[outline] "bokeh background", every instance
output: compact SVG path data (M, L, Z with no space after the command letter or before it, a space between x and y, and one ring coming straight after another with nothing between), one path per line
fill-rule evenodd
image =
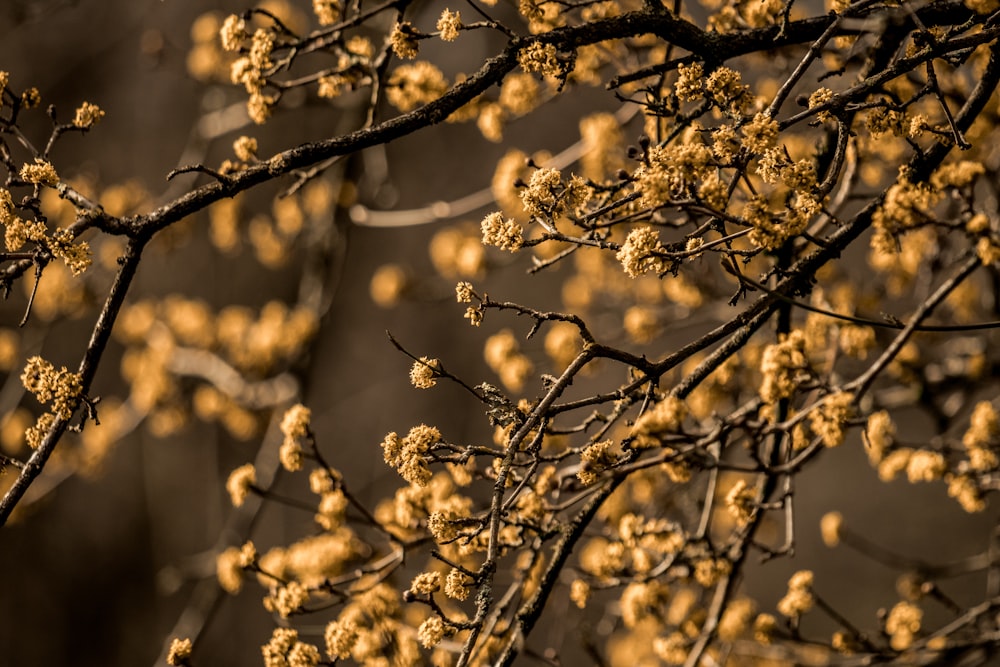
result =
M308 531L309 515L273 507L234 514L222 487L230 470L249 460L274 460L274 433L239 442L220 427L193 422L168 438L153 437L142 425L119 440L98 474L39 481L45 490L0 536L0 665L152 666L175 629L204 626L196 655L201 665L253 665L275 624L259 603L264 591L250 584L235 598L218 592L213 576L216 550L252 536L260 549L294 540ZM187 70L194 22L209 9L227 14L245 9L244 0L209 2L190 0L8 0L0 5L0 70L10 71L14 88L33 86L66 118L83 99L99 104L108 115L88 136L70 135L58 145L53 157L62 174L77 171L105 185L135 180L156 198L168 191L167 172L195 160L213 165L230 156L231 141L242 132L257 135L264 156L306 139L330 136L355 122L351 105L296 105L259 132L236 112L222 129L204 120L242 100L240 91L192 79ZM461 220L385 229L356 226L342 210L328 222L337 230L329 280L332 303L300 376L322 448L363 500L372 503L400 482L382 462L378 444L385 433L426 421L460 442L488 438L490 433L479 409L451 385L418 392L406 382L410 362L388 344L386 329L416 354L438 357L472 382L496 381L482 361L482 344L489 332L505 325L526 333L527 324L496 316L481 330L467 327L448 281L434 278L427 247L433 232ZM830 551L819 541L818 517L836 508L853 528L893 551L936 563L957 560L986 548L997 510L966 516L939 485L880 484L856 435L797 481L798 544L795 557L752 566L745 587L766 609L782 596L789 573L806 567L816 571L817 590L842 613L865 627L874 627L877 608L894 605L897 573L843 547ZM352 161L346 169L358 182L361 202L375 209L409 209L487 189L496 161L510 147L557 152L577 140L577 119L587 111L617 109L611 96L589 89L570 101L547 105L531 121L512 124L503 145L489 143L469 124L434 127ZM258 308L272 299L294 302L299 285L295 257L283 268L265 269L249 253L222 256L208 243L207 216L200 215L152 245L132 290L132 300L175 293L220 307L232 303ZM40 353L59 364L76 365L97 312L93 306L77 317L31 322L23 332L20 359ZM484 286L490 294L541 308L558 306L558 280L524 277L525 262L496 266ZM373 304L368 287L377 267L395 262L417 279L408 297L391 310ZM470 69L496 45L465 36L453 50L428 45L425 53L449 73ZM124 390L117 369L122 351L112 346L94 392L109 398ZM576 612L566 609L560 620L539 630L528 643L542 650L550 637L573 637ZM26 296L17 289L0 307L0 326L14 328L24 312ZM969 576L947 591L960 605L975 599L983 579ZM15 370L0 393L0 409L9 413L21 399ZM678 323L677 332L648 346L656 355L693 335ZM430 24L443 6L418 2L411 20ZM915 410L911 421L901 421L903 438L926 427ZM26 127L43 140L44 116ZM524 347L537 355L541 343L531 340ZM258 201L266 209L273 188ZM468 215L475 224L486 209Z

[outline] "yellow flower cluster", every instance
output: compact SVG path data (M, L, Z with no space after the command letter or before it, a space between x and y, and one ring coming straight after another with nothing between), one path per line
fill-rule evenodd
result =
M394 431L386 435L381 445L385 462L396 469L400 476L408 482L421 487L427 486L432 475L424 456L430 451L431 447L441 441L441 432L435 428L422 424L412 428L402 440Z
M216 560L216 573L219 584L226 592L236 595L242 588L244 571L254 565L257 560L257 553L253 542L248 541L241 547L229 547L219 554Z
M688 409L683 400L672 395L668 395L649 409L638 418L632 428L631 433L635 438L635 445L641 447L652 447L661 444L657 436L678 431L688 414Z
M651 272L659 274L665 271L665 265L662 259L655 255L665 250L660 242L658 233L654 228L647 226L639 226L630 231L624 243L616 254L616 258L622 265L626 273L632 278L636 278L646 273Z
M4 241L8 251L14 252L22 248L24 244L30 241L48 250L52 255L61 259L75 277L85 271L92 262L89 245L85 242L76 242L72 233L67 229L59 229L51 237L47 236L47 228L44 220L35 219L28 221L18 218L11 193L7 190L0 188L0 222L5 228Z
M49 162L41 158L35 158L33 163L24 163L21 168L19 174L20 178L26 182L31 184L46 185L52 187L56 186L59 181L59 177L53 165Z
M47 241L47 245L52 254L61 259L74 276L78 276L87 270L92 263L92 258L89 244L84 241L76 242L70 229L59 229Z
M795 573L789 580L787 594L777 603L777 610L783 615L790 618L796 618L809 611L815 605L815 600L811 590L813 585L813 573L807 569Z
M523 244L523 228L512 219L504 219L503 213L495 212L485 216L481 223L482 237L483 244L493 246L513 252L519 249Z
M468 598L470 591L469 584L471 583L469 577L460 570L456 568L452 568L447 575L445 582L445 593L448 597L456 600L463 601Z
M426 357L422 357L417 361L415 361L410 370L410 381L413 386L420 389L426 389L435 386L436 382L436 374L435 369L439 368L439 360Z
M562 71L557 55L557 51L554 45L534 41L519 51L517 58L522 69L527 73L538 72L545 76L558 76Z
M718 67L705 81L705 88L708 98L732 117L738 117L747 112L754 101L749 86L742 83L741 73L726 67Z
M567 211L581 207L591 195L591 190L585 181L577 175L572 175L568 181L564 181L560 172L555 169L538 169L532 173L526 188L522 189L519 195L523 211L529 216L533 216L549 220L554 227L557 216Z
M250 36L247 30L246 21L239 16L234 14L228 16L224 21L219 31L219 39L224 50L233 52L239 50L243 41L249 38Z
M514 72L503 81L498 101L501 108L510 113L517 116L526 114L538 107L540 94L539 85L535 77L531 74Z
M27 241L40 242L45 238L47 229L43 223L37 220L25 221L16 215L12 195L8 190L0 188L0 222L5 228L5 244L8 251L14 252L20 249Z
M276 96L263 94L263 90L270 72L274 65L272 57L275 46L275 33L271 30L259 28L250 36L244 19L232 14L223 23L218 33L224 51L241 51L245 54L233 61L230 68L230 81L234 84L243 85L249 96L247 103L247 111L250 118L257 124L263 124L268 119L277 100ZM249 49L244 48L242 43L250 39Z
M227 479L226 488L234 507L239 507L243 505L247 497L256 483L256 469L252 463L248 463L233 470Z
M725 641L734 641L740 638L751 626L756 614L756 603L750 598L738 598L733 600L727 605L719 622L718 629L719 638Z
M960 475L954 474L946 476L946 480L948 484L947 490L949 497L955 498L964 511L971 513L975 513L983 511L986 506L981 489L974 479L968 475Z
M605 440L588 445L580 454L581 460L577 476L582 485L589 486L599 481L601 473L616 463L619 457L612 440Z
M601 181L625 165L621 148L624 142L624 137L621 125L612 113L597 113L586 116L580 120L579 127L583 153L580 162L584 176L594 181Z
M295 629L278 627L274 629L272 636L268 643L262 646L261 650L265 667L314 667L319 664L322 657L319 650L316 646L298 640L298 633Z
M756 114L752 120L741 128L743 143L751 152L762 153L774 145L778 135L779 129L778 122L765 112L761 112Z
M76 128L86 129L90 128L105 116L105 112L97 105L88 102L84 102L76 109L73 124Z
M456 299L458 303L471 303L474 295L474 289L471 283L462 281L456 284Z
M440 591L441 587L441 576L439 572L432 571L418 574L412 581L409 590L412 595L428 595Z
M885 625L885 631L890 637L890 645L894 650L903 651L910 647L921 627L922 615L922 610L911 602L903 601L894 606L886 618Z
M258 144L256 139L248 136L240 136L233 144L233 149L235 154L238 159L244 162L250 162L255 159L258 148Z
M407 112L437 99L443 95L448 89L448 83L441 71L434 65L426 61L419 61L412 64L402 65L394 70L388 80L385 91L387 101L402 112Z
M191 656L193 647L190 639L186 638L185 639L173 638L171 642L166 660L167 664L173 667L182 667L188 664L188 661Z
M315 14L320 25L326 26L335 24L339 18L341 13L341 5L339 0L313 0L312 5L314 14Z
M411 23L407 22L401 22L394 25L389 37L389 41L393 52L396 56L402 59L412 59L417 56L419 47L416 37L417 33Z
M417 665L423 662L416 634L398 619L400 613L399 594L391 585L382 583L355 597L341 612L337 619L327 624L324 634L327 655L335 662L350 658L358 664L389 664L385 656L391 654L394 665Z
M300 403L288 409L285 413L280 426L280 430L284 437L283 441L279 449L279 457L283 467L289 471L296 471L302 469L303 453L301 445L301 440L308 437L310 430L311 411Z
M995 469L1000 464L993 449L997 447L1000 434L1000 419L995 408L990 401L981 401L976 405L970 418L970 426L963 435L962 442L968 453L970 462L970 467L974 470L983 472Z
M910 181L905 171L901 171L897 180L887 191L882 204L873 216L873 223L877 232L892 234L914 227L927 217L927 211L941 198L941 193L932 191L925 183L915 184ZM873 237L872 244L874 249L877 242L885 243Z
M619 600L622 622L626 628L635 628L644 619L661 617L669 595L667 588L662 582L654 579L646 582L632 582L623 590Z
M654 146L649 149L647 162L636 169L633 175L635 190L641 194L640 204L645 207L658 207L694 194L713 170L711 163L712 150L695 138L691 140L662 147Z
M757 507L757 494L755 490L747 484L744 479L739 479L730 489L725 497L725 505L727 510L736 520L739 525L745 525L749 523Z
M834 95L833 91L828 88L820 87L810 94L807 104L810 109L826 103L833 99ZM820 112L816 115L819 121L824 122L833 118L828 112Z
M438 20L436 26L442 40L449 42L454 41L458 38L460 29L462 26L460 12L455 12L445 9Z
M838 545L840 541L843 529L843 515L839 512L834 512L824 514L820 522L820 528L822 540L826 546L832 548Z
M299 582L293 580L284 585L274 587L271 592L263 601L264 608L268 611L276 613L282 618L286 618L302 609L310 598L309 591Z
M801 374L809 367L804 351L806 339L802 330L795 330L784 336L780 342L767 346L762 354L761 365L762 380L759 392L762 399L766 404L776 404L779 400L791 397L799 383Z
M820 436L825 446L830 447L840 446L844 439L844 428L847 422L853 415L853 393L839 391L826 396L823 400L810 414L810 425L813 432Z
M892 443L896 431L895 426L887 411L882 410L869 416L864 433L870 462L875 465L881 462Z
M446 629L440 617L435 615L425 620L419 627L417 632L418 640L424 648L432 648L438 644L442 640L446 633Z
M78 373L69 371L66 367L62 367L58 370L49 362L38 356L29 358L20 379L24 387L35 396L40 403L45 404L51 401L53 414L63 419L70 419L82 394L82 376Z

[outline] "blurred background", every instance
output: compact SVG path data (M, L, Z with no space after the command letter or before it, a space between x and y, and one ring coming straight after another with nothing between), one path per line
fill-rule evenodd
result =
M234 513L223 488L228 473L246 461L275 462L277 439L265 420L249 439L238 438L222 425L189 419L175 428L124 428L107 455L85 475L47 473L17 520L0 532L0 665L134 666L154 664L176 629L205 627L195 655L200 665L255 665L275 623L259 603L265 592L251 583L236 597L217 592L214 557L219 549L252 537L260 551L309 533L310 515L269 505L258 514L253 503ZM327 137L358 126L352 100L328 105L292 100L263 130L246 124L242 93L202 75L192 51L204 37L209 9L221 16L246 9L244 1L146 0L8 0L0 5L0 70L10 71L14 90L35 86L65 120L83 100L98 104L108 114L88 135L69 134L51 156L62 176L77 176L98 191L124 184L156 201L198 180L192 175L168 185L164 176L175 167L196 162L215 165L232 156L231 142L242 133L257 136L264 157L301 141ZM469 328L453 295L454 280L437 277L427 244L443 226L466 220L379 229L354 224L344 207L328 217L329 262L319 271L331 305L296 375L323 451L361 499L370 504L400 484L397 475L383 464L379 443L387 431L403 431L420 422L436 425L454 441L488 440L491 433L478 407L450 384L419 392L406 381L411 362L388 343L386 329L415 354L436 357L472 383L497 380L482 361L482 343L490 332L507 325L524 337L528 324L496 315L481 329ZM850 526L893 551L933 562L956 560L986 549L997 510L966 515L946 496L943 485L880 484L856 435L797 481L798 544L795 557L752 566L744 587L766 609L782 596L789 573L809 567L816 572L817 589L840 613L874 628L876 609L894 605L896 573L844 547L829 550L819 541L818 517L835 508ZM613 97L591 88L569 100L547 105L528 122L512 123L503 144L490 143L471 125L440 125L353 159L343 166L356 182L359 201L372 209L409 210L488 189L496 162L511 147L558 152L578 139L577 119L587 112L617 110ZM304 256L293 246L283 261L264 267L249 244L225 254L212 245L209 214L202 213L153 241L131 292L130 303L175 293L217 309L234 304L257 310L272 301L297 302ZM20 334L18 357L0 394L0 407L7 415L23 402L17 378L26 358L40 353L58 365L77 366L111 273L96 271L91 291L79 294L59 285L47 286L89 305L34 318ZM557 309L560 285L549 277L525 278L526 261L494 260L483 286L492 296ZM428 43L425 53L450 75L470 70L495 47L475 35L446 51ZM408 285L394 308L380 307L369 294L373 276L385 264L396 264ZM127 392L119 374L124 347L116 341L109 350L93 391L110 403ZM25 311L26 293L18 288L0 307L0 326L13 330ZM242 202L248 216L269 211L277 187L267 186ZM961 605L973 600L984 582L970 576L947 591ZM528 642L544 648L547 633L572 633L575 608ZM444 5L418 2L409 20L430 26ZM647 347L655 356L693 334L679 330ZM25 128L41 144L47 135L45 114L37 114ZM916 412L900 435L926 428ZM301 493L301 480L281 480L279 488ZM467 215L473 226L492 207L486 206ZM528 341L524 349L541 359L540 341ZM641 130L636 124L624 130L632 142ZM308 2L290 3L308 13Z

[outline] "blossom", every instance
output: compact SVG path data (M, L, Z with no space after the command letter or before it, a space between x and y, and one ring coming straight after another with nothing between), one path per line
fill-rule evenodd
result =
M497 247L506 250L515 251L523 245L523 231L520 225L512 219L504 219L502 213L495 212L485 216L481 223L482 237L483 244Z
M418 629L418 639L424 648L431 648L439 643L443 638L445 634L445 627L440 617L435 615L430 617L422 623Z
M439 572L425 572L417 575L413 580L409 589L412 594L417 595L427 595L441 590L441 577Z
M185 639L173 638L171 642L166 660L167 664L173 666L181 666L187 664L192 652L192 643L190 639L186 638Z
M389 77L386 90L386 98L391 104L404 113L437 99L447 91L448 85L440 69L426 61L419 61L412 64L401 65Z
M620 262L628 275L634 278L649 272L662 273L665 269L664 262L654 254L665 251L659 240L659 236L654 228L647 226L642 226L634 229L630 232L625 242L616 254L616 258Z
M40 158L35 158L33 164L26 163L21 166L20 173L20 178L29 183L54 186L59 182L59 177L55 169L52 164L45 160Z
M432 359L427 357L421 357L419 360L415 361L410 371L410 382L415 388L425 389L433 387L436 383L436 370L439 366L440 362L436 359Z
M246 26L246 22L242 18L234 14L228 16L223 23L219 34L221 43L224 50L229 51L238 51L243 40L249 37Z
M558 60L556 47L550 44L533 41L518 52L518 61L524 72L538 72L545 76L556 76L562 71Z
M76 127L83 129L88 129L98 122L102 118L104 117L105 113L99 106L87 102L83 102L80 107L76 109L73 124Z
M459 31L462 26L460 12L455 12L445 9L438 20L436 26L437 30L440 31L440 36L443 41L455 41L459 35Z
M744 139L744 145L750 150L756 153L760 153L773 146L778 135L779 127L777 122L767 114L762 112L757 114L754 118L741 129Z
M246 136L240 136L233 144L233 149L237 158L245 162L249 162L255 158L258 147L257 139Z
M331 25L337 22L340 16L341 8L339 0L313 0L312 4L313 10L320 24L324 26Z
M815 605L815 599L811 591L813 583L813 573L807 570L803 570L795 573L789 580L787 593L777 604L778 612L787 617L797 617L809 611Z
M403 59L412 59L417 56L419 47L416 38L416 32L411 23L407 22L400 22L395 25L390 34L389 39L391 47L396 56Z
M256 471L253 463L248 463L233 470L227 479L226 488L234 507L238 507L242 506L254 485L256 484Z

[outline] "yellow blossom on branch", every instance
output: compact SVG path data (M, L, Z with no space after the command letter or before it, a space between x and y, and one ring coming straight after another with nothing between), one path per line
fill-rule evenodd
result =
M458 38L460 29L462 26L460 12L455 12L445 9L438 20L436 26L442 40L447 42L454 41Z
M105 116L105 112L98 106L84 101L81 106L76 109L73 124L76 127L83 129L89 129L101 119Z
M32 164L26 163L22 165L19 175L25 181L32 184L36 184L45 185L53 187L59 183L59 177L55 169L51 163L41 158L35 158Z

